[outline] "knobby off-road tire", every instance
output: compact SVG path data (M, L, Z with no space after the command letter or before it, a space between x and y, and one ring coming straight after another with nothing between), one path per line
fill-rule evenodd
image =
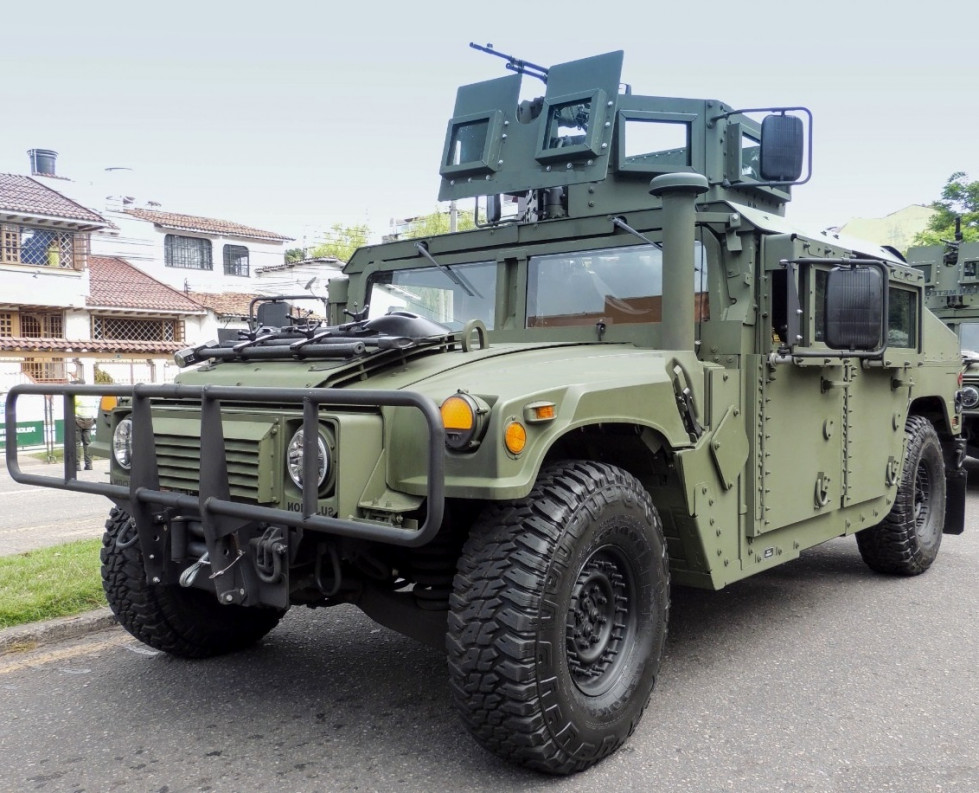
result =
M895 500L890 512L880 524L857 533L856 537L861 556L868 566L876 572L911 576L922 573L929 568L937 557L941 543L945 512L945 475L942 449L935 429L927 419L919 416L908 416L905 428L905 461Z
M588 462L562 462L544 469L531 493L524 499L489 506L474 526L460 558L448 618L447 647L452 695L469 730L484 747L504 758L544 772L564 774L582 771L615 751L633 732L649 699L661 661L667 629L669 605L669 565L660 520L647 492L634 477L613 466Z
M152 647L173 655L188 658L202 658L239 650L254 644L278 624L283 612L265 608L220 605L211 592L172 585L152 585L147 582L134 522L127 512L113 507L106 524L101 553L101 571L103 586L109 605L123 627L139 640Z

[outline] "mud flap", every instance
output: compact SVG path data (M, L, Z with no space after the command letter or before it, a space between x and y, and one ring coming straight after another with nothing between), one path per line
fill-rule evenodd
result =
M963 534L965 522L965 503L968 480L968 473L964 466L966 455L966 441L962 438L955 438L953 444L944 446L946 473L946 507L943 534Z
M966 470L960 469L950 473L946 479L946 506L943 533L957 535L963 533L965 521L965 504L968 475Z

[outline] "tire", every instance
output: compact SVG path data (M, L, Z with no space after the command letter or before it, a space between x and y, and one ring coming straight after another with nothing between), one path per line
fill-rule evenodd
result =
M945 475L943 453L936 431L928 420L920 416L908 416L905 428L905 460L894 503L889 513L880 524L857 533L856 538L861 557L871 569L880 573L911 576L920 574L927 570L936 559L941 543L945 512Z
M527 498L489 506L474 526L462 552L450 602L447 643L451 690L457 707L470 732L482 746L506 759L547 773L566 774L583 770L614 752L633 732L649 699L662 658L669 613L669 564L660 520L647 492L634 477L613 466L588 462L564 462L545 468Z
M282 615L281 611L261 607L221 606L211 592L172 585L152 585L147 582L134 521L127 512L113 507L106 524L101 553L101 572L104 591L110 607L123 627L143 643L172 655L187 658L203 658L240 650L257 642L277 625Z

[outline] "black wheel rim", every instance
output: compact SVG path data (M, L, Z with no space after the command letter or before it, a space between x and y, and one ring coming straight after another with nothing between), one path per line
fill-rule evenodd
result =
M634 641L636 626L636 601L633 571L626 558L616 549L607 547L598 550L582 565L574 585L566 623L566 652L569 671L574 684L583 693L589 696L598 696L609 690L619 678L622 667L628 660Z
M914 485L914 519L916 535L923 540L931 541L936 533L937 524L931 520L933 487L931 470L925 461L919 461L915 472Z

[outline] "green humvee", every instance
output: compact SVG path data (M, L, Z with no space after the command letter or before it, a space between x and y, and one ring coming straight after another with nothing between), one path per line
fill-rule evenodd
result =
M509 760L553 774L581 771L615 751L634 730L648 701L663 653L672 583L714 590L792 559L818 543L851 533L872 570L901 575L921 574L935 561L943 533L962 532L965 489L957 398L959 349L954 335L923 305L924 275L880 247L797 230L782 217L791 189L811 174L809 112L802 108L736 110L718 101L641 96L620 88L621 51L544 68L508 58L512 74L460 88L442 151L440 200L487 197L476 230L360 248L330 287L322 321L287 297L256 303L252 328L235 340L192 347L176 356L185 369L172 385L19 387L7 399L10 426L19 394L61 393L70 418L74 396L101 392L121 399L100 421L112 438L110 483L76 480L70 445L62 478L25 474L8 445L8 467L16 481L104 494L113 501L101 558L106 595L121 624L143 642L174 655L198 658L245 647L272 630L290 605L355 604L381 624L446 650L453 697L468 729L483 746ZM546 83L542 98L520 101L521 80L529 75Z
M925 305L955 332L960 341L962 360L962 387L960 393L963 425L962 432L970 456L979 458L979 242L962 240L961 233L957 232L956 239L942 245L912 247L907 254L907 261L923 272L925 283Z

